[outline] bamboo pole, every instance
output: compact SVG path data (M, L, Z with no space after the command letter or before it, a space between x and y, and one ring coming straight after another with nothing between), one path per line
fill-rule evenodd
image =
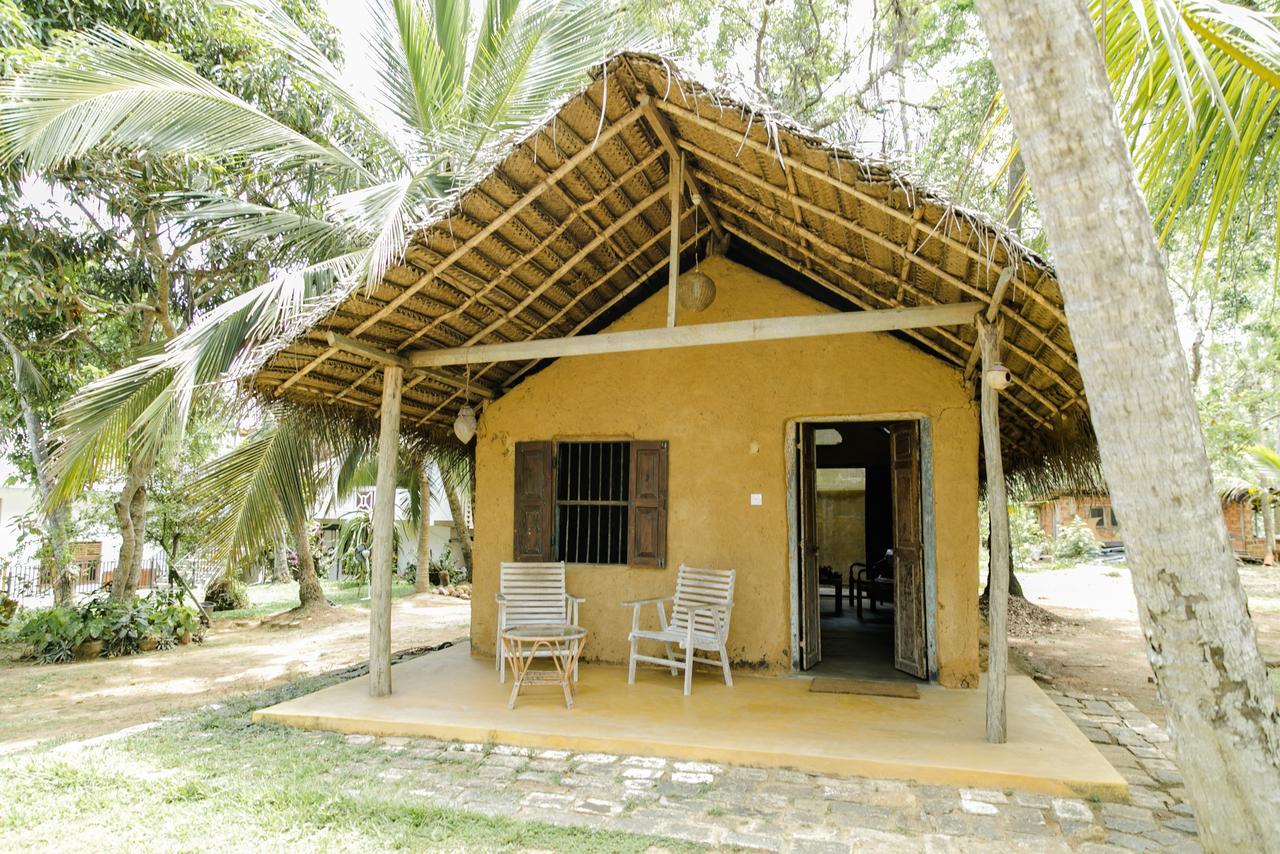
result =
M677 318L677 288L679 272L679 258L680 240L679 231L680 207L684 166L684 153L672 152L669 159L670 165L670 188L669 205L671 220L670 234L667 315L667 327L675 327Z
M982 356L981 424L987 483L987 495L990 525L988 602L989 650L987 681L987 708L986 735L989 742L998 744L1007 742L1006 693L1007 669L1007 623L1010 541L1008 508L1001 453L998 414L998 391L992 384L990 372L999 362L1000 328L980 317L977 327Z
M403 368L391 363L385 367L380 414L380 427L375 495L372 519L373 532L369 590L370 594L370 696L387 696L392 692L391 675L391 595L395 497L399 444L399 425Z

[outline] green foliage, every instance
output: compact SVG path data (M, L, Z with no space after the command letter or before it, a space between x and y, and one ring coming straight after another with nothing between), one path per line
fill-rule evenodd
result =
M69 660L77 647L84 643L101 642L107 656L129 655L138 652L145 638L155 638L159 648L171 648L187 632L197 637L201 632L198 616L193 609L182 604L177 593L158 589L146 597L137 597L127 602L116 602L105 596L95 597L75 607L52 607L19 612L6 630L6 638L27 646L38 663L55 663Z
M343 580L357 584L365 584L368 580L373 534L371 517L367 512L357 511L344 518L338 530L334 550L338 560Z
M9 636L18 642L29 646L36 661L41 664L54 663L71 660L73 648L79 643L81 624L79 610L60 606L27 612L19 612L9 629Z
M1034 508L1026 505L1011 505L1009 514L1010 528L1010 536L1013 552L1014 570L1020 570L1026 568L1042 558L1047 550L1048 540L1039 521L1038 514Z
M1077 515L1065 526L1060 530L1054 543L1054 557L1064 561L1080 561L1095 557L1101 552L1101 546L1091 526Z

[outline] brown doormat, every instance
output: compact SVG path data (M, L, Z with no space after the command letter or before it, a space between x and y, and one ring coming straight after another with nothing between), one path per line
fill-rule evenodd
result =
M811 680L810 692L820 693L853 694L883 696L902 698L919 699L918 687L914 683L820 677L816 677Z

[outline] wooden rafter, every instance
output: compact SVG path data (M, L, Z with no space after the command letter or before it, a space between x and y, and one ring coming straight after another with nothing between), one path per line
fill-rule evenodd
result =
M669 100L658 100L657 104L663 110L686 119L701 127L747 147L777 158L807 174L828 182L836 181L842 189L866 203L907 224L913 231L925 228L923 224L913 220L912 215L869 194L837 176L830 175L751 137L747 134L727 128L701 115L694 110ZM928 229L925 234L928 239L937 239L975 260L989 264L994 263L994 259L977 252L969 244L932 229ZM1019 280L1014 285L1027 292L1029 299L1057 318L1065 320L1065 314L1026 282Z
M649 96L645 94L638 99L638 105L642 111L646 120L669 157L668 163L673 163L680 157L680 148L668 123L654 106ZM701 206L718 239L723 240L725 232L714 209L709 203L690 167L683 172L683 179L691 198L701 200Z
M359 335L389 314L469 250L494 233L528 204L534 201L553 184L593 153L591 148L584 148L531 188L514 204L453 251L439 264L405 289L384 308L351 331L351 335ZM638 108L633 110L605 128L596 139L596 145L621 132L640 116ZM306 365L276 389L275 396L279 396L291 385L312 370L336 351L330 348Z

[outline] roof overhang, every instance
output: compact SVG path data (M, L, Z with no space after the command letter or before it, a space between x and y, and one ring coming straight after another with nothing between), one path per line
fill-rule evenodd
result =
M671 247L670 171L683 155L683 191L677 255L685 265L711 241L729 242L729 255L850 313L971 303L1003 324L1004 362L1015 378L1001 398L1001 422L1008 455L1029 463L1089 440L1087 405L1057 281L1050 266L999 226L920 187L889 166L838 148L739 97L697 83L657 56L627 54L616 58L585 89L569 98L544 122L508 147L489 172L460 193L444 217L419 229L399 262L376 285L355 287L302 330L273 348L246 382L262 397L373 416L377 412L381 369L388 354L414 368L405 381L402 400L404 429L422 431L451 423L469 386L476 397L495 399L543 363L536 346L525 358L485 361L483 353L522 342L593 335L665 284ZM894 333L971 377L976 363L976 332L970 324L898 328ZM414 354L474 347L477 358L448 361Z

